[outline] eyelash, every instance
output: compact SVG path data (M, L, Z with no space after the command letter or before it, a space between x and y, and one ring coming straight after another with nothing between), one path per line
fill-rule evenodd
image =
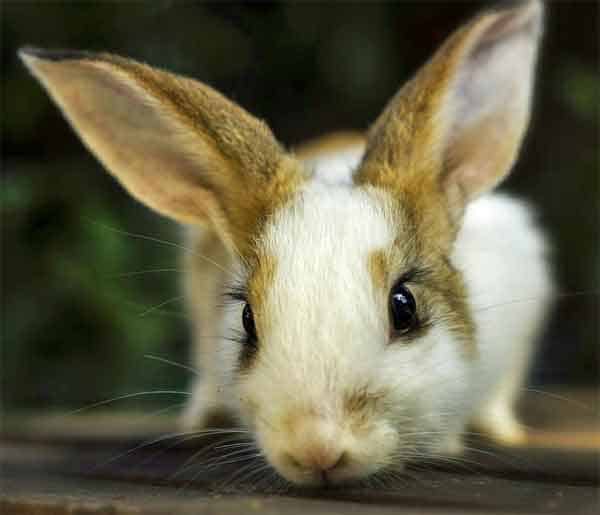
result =
M231 329L229 333L224 336L225 339L235 344L244 346L249 343L249 338L245 331L239 330Z
M405 339L413 339L418 337L425 331L438 321L442 317L434 317L429 311L426 304L421 300L417 298L418 296L414 286L431 285L428 279L432 272L427 268L418 268L414 267L405 272L396 279L393 284L406 284L417 301L417 324L412 332L402 336Z
M430 274L429 270L422 268L411 268L406 272L396 279L392 284L403 283L403 284L420 283L425 282L427 278Z
M248 293L245 284L241 282L235 282L227 286L222 295L223 299L223 307L234 305L236 306L241 304L244 305L248 302ZM245 330L231 329L224 337L226 340L246 348L250 341L248 335Z
M248 303L248 293L246 288L244 284L238 283L234 283L227 288L223 293L224 304L231 304Z

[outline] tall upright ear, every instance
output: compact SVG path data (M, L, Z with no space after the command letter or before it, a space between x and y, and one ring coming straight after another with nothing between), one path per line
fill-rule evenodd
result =
M445 192L451 213L458 220L466 202L498 184L509 172L517 156L529 119L536 58L542 28L543 6L539 0L529 0L482 14L453 34L426 65L394 97L371 129L364 160L355 177L355 182L372 184L388 188L404 188L407 181L419 182L422 191L424 181Z
M267 126L204 84L113 55L78 52L58 52L27 48L20 50L20 57L48 91L87 146L132 195L157 211L180 222L211 225L230 248L244 252L262 220L300 184L302 177L301 167L282 150Z

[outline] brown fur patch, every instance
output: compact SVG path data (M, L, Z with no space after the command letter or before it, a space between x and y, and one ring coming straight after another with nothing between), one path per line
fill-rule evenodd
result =
M387 257L385 251L381 250L378 250L371 253L368 257L368 269L374 284L379 290L386 290L389 282L389 269Z
M276 262L275 257L262 253L256 257L252 271L248 281L248 299L252 307L254 313L258 331L262 330L267 332L268 317L265 316L265 306L267 302L268 294L273 285L276 269Z
M247 264L249 271L249 276L246 287L247 293L247 300L252 310L257 336L257 340L255 345L244 345L239 356L238 363L238 368L240 372L244 372L251 368L255 360L256 355L260 348L262 335L266 334L271 330L270 323L270 318L266 315L266 311L265 307L268 300L268 295L273 284L276 268L276 262L275 258L255 248Z
M359 412L363 412L368 410L372 410L380 400L385 399L387 394L383 391L374 392L366 388L361 388L347 392L344 398L344 409L350 414L355 414Z
M189 78L179 76L121 57L104 53L96 56L94 60L110 64L125 72L135 81L163 102L166 107L191 129L200 133L214 145L222 156L237 163L239 167L253 175L269 177L276 172L284 150L277 142L266 124L252 116L244 110L207 85Z
M430 197L410 194L406 191L397 192L392 195L382 195L376 188L364 186L382 199L392 226L397 229L397 236L392 246L381 254L375 253L369 264L373 268L373 262L385 260L385 268L388 272L387 288L404 275L408 273L407 285L415 297L419 319L422 321L422 327L413 334L416 339L430 327L441 322L462 341L465 355L470 358L476 356L475 327L467 301L467 293L462 274L454 268L448 257L451 251L454 238L454 229L446 216L440 216L439 207ZM386 303L388 291L384 290Z
M373 391L367 388L359 388L347 392L343 398L344 416L355 433L359 433L370 428L374 417L374 413L382 409L382 402L389 393L383 390Z

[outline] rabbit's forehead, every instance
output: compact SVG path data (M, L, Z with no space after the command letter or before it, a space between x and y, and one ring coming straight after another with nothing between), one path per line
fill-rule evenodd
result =
M393 202L382 192L356 187L329 187L317 184L303 191L295 202L279 211L268 226L259 242L259 260L249 280L250 297L259 312L261 307L272 311L272 306L296 304L307 305L307 309L327 302L332 309L337 297L353 294L355 303L367 301L367 295L372 302L372 289L383 285L388 272L386 254L402 232L402 217L391 213Z

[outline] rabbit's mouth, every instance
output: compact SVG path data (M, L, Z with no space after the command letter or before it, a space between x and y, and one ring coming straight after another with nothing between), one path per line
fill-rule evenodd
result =
M352 457L342 454L336 462L318 461L301 463L290 457L277 458L272 464L279 474L296 485L306 487L333 488L354 483L358 484L383 468L375 464L368 464L360 462Z
M307 416L296 420L293 426L284 427L257 427L257 438L266 458L279 474L296 485L314 487L334 487L338 485L361 481L389 466L390 458L397 446L397 432L393 430L385 423L372 425L368 430L356 431L347 424L336 424L333 420L315 416Z

